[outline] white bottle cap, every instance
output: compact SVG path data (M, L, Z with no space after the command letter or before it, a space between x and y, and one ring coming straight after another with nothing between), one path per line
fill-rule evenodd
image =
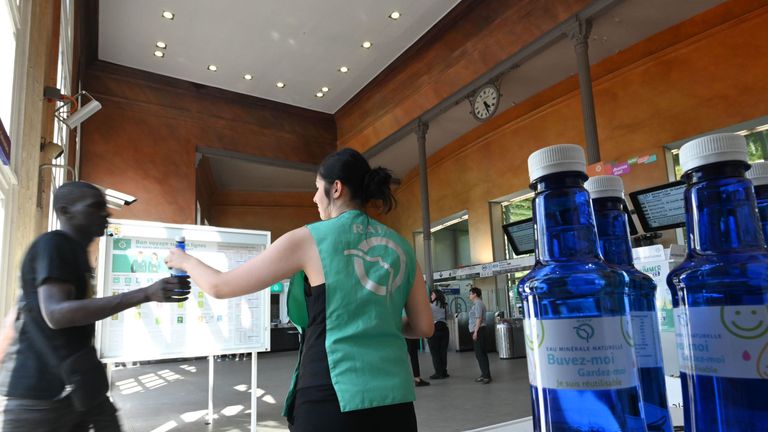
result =
M176 242L185 242L185 236L176 236L175 239Z
M528 166L529 176L531 183L546 175L560 172L575 171L586 173L586 161L583 149L579 145L571 144L558 144L538 150L530 155L528 159Z
M768 162L757 162L752 164L750 170L746 172L746 177L750 179L754 186L760 186L768 184Z
M679 156L683 174L695 168L714 163L729 161L738 161L747 162L748 158L745 138L737 134L726 133L724 134L716 134L703 137L693 140L685 144L680 150Z
M620 177L611 175L604 175L602 176L595 176L588 179L585 184L585 187L590 194L591 199L604 198L624 198L624 191L623 182Z

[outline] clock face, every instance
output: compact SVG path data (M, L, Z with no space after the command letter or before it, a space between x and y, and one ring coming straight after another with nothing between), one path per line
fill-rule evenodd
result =
M473 114L478 120L485 120L492 116L498 107L499 97L498 89L493 85L486 85L479 90L475 96L472 104Z

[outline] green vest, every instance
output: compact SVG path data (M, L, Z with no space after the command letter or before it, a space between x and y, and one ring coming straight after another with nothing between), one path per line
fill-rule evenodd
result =
M307 225L318 249L325 277L326 293L326 347L331 378L342 412L415 401L415 394L412 373L402 330L402 313L413 283L416 265L413 251L409 243L394 231L357 210L344 212L336 218ZM288 294L288 316L303 334L308 322L303 273L299 273L292 279ZM286 409L293 400L299 368L297 364L286 403Z

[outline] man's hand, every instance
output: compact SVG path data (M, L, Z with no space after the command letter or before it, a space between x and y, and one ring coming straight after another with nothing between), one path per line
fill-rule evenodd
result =
M475 330L472 335L473 340L476 341L478 337L478 335L477 330Z
M187 300L191 287L188 277L181 277L175 276L173 277L168 277L157 281L146 288L148 301L165 302L182 302Z

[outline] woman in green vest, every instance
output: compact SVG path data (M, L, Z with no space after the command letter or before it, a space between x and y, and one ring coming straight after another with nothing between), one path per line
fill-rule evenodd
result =
M262 290L281 280L292 277L288 301L289 317L302 333L299 359L284 410L293 431L416 431L416 420L413 404L415 393L404 337L414 338L429 337L433 332L432 316L422 275L416 263L411 245L393 230L369 217L364 211L369 203L380 202L383 213L390 211L395 203L390 187L391 174L381 167L372 169L361 154L351 149L344 149L325 157L318 171L314 201L317 205L321 221L294 230L279 238L263 252L241 266L228 272L220 272L178 249L171 251L165 262L168 267L186 270L199 287L214 298L230 298Z

